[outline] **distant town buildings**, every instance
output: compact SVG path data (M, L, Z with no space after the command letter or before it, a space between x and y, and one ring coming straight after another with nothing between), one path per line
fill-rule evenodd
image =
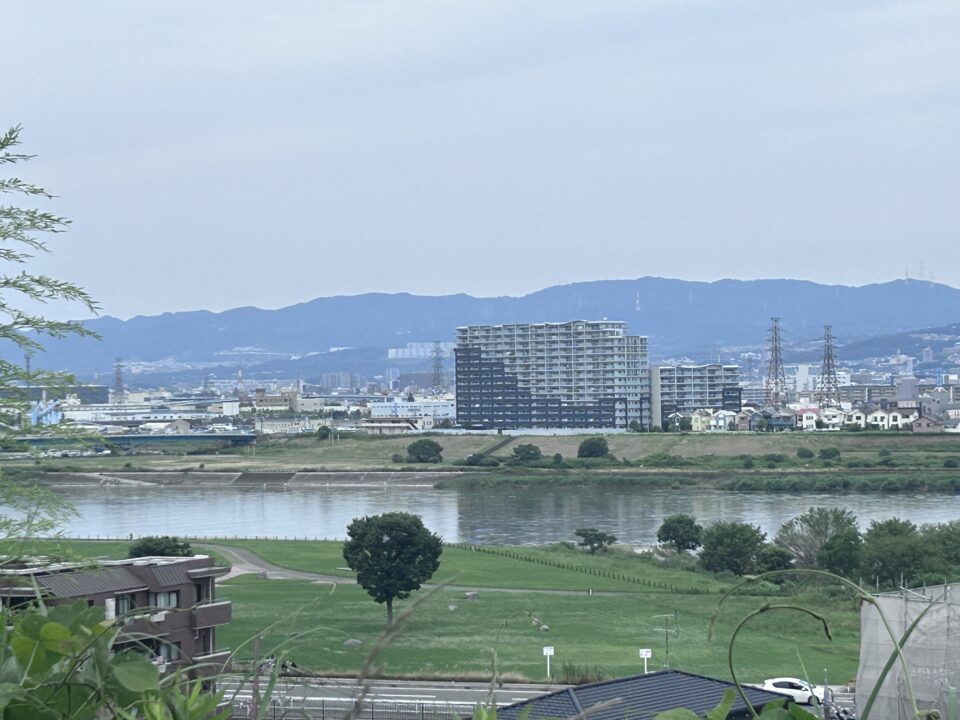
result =
M646 337L627 335L625 322L576 320L562 323L479 325L458 328L455 353L457 422L462 426L476 428L628 428L632 422L647 428L651 421L650 390Z

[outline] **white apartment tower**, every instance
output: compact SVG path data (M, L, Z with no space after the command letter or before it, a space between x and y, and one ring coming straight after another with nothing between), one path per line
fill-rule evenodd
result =
M460 425L481 428L627 428L634 420L647 427L651 419L646 337L628 335L624 321L577 321L557 323L517 324L465 326L457 329L456 362L457 419Z

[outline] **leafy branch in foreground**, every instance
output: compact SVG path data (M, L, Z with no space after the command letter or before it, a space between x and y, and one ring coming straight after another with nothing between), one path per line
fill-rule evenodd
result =
M64 233L70 224L69 220L35 207L19 207L13 204L0 204L0 328L0 341L10 341L26 354L42 351L41 337L61 338L70 335L97 337L80 322L54 320L23 308L23 303L41 304L61 302L78 304L85 311L96 314L100 307L84 289L73 283L30 272L23 267L39 253L49 253L45 235ZM40 383L47 384L72 383L72 377L58 373L28 373L24 368L0 359L0 392L3 396L3 408L0 412L0 420L11 426L27 399L19 391L24 386ZM14 151L20 143L21 126L15 126L0 135L0 165L11 166L30 160L33 156ZM14 195L30 199L49 199L54 197L43 188L29 183L17 177L0 178L0 196Z

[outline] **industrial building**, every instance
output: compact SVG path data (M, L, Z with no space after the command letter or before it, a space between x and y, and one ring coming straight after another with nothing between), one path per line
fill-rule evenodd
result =
M647 348L647 337L628 335L624 321L575 321L558 323L479 325L458 328L455 352L457 422L464 427L506 429L529 428L626 428L634 421L648 427L651 419Z

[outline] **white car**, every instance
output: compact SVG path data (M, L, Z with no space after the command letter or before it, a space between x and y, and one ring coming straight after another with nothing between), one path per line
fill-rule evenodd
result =
M761 687L766 690L786 695L792 698L797 704L811 704L815 701L819 703L823 702L823 688L819 686L813 686L801 679L786 677L766 679Z

